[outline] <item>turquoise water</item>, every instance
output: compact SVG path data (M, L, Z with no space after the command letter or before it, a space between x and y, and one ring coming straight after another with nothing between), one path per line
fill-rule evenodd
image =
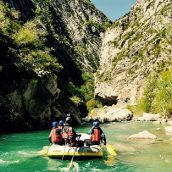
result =
M172 136L166 134L164 130L164 126L157 124L150 123L128 122L122 123L115 123L102 125L103 130L106 134L108 142L116 147L118 154L116 158L108 156L104 149L105 155L103 159L93 160L79 161L75 161L73 168L71 168L71 171L88 171L99 172L104 171L111 172L172 172ZM41 172L66 171L68 164L69 166L70 161L64 161L55 159L51 159L47 157L40 155L39 152L43 147L49 144L48 139L49 131L37 131L37 132L0 135L0 172ZM155 142L145 141L133 141L126 139L131 135L142 131L146 130L156 135L158 138ZM90 128L88 127L75 129L79 132L85 132Z

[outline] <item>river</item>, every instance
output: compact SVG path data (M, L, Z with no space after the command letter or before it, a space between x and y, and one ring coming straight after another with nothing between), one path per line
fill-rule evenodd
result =
M78 161L74 161L76 166L70 171L102 172L146 172L172 172L172 135L165 134L164 126L159 124L155 124L150 122L124 122L120 123L114 123L101 125L106 135L108 142L116 147L118 153L116 158L105 155L103 159L93 160ZM49 157L42 156L38 153L43 147L49 144L48 139L49 131L35 131L37 132L21 133L9 134L0 136L0 172L50 172L57 171L62 172L66 170L66 168L70 161L66 161L47 158ZM142 131L146 130L156 135L158 138L154 143L147 141L133 141L126 139L131 135ZM86 127L76 128L76 132L86 132L91 126Z

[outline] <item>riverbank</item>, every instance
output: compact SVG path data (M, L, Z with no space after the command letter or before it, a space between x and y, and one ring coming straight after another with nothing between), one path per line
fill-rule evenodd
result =
M91 111L86 118L81 119L86 122L90 122L95 120L99 120L101 123L114 122L129 121L133 120L134 121L156 121L160 123L169 122L167 121L172 121L172 119L170 118L165 117L160 115L160 114L145 113L144 112L142 116L134 116L132 112L128 109L127 109L125 104L123 105L119 105L105 106L101 108L96 108Z
M160 124L164 124L167 126L163 129L168 133L172 133L172 118L169 118L162 116L159 114L143 113L143 115L141 116L133 116L133 113L125 107L127 106L125 105L115 105L111 106L105 106L101 108L97 108L92 110L87 117L82 119L85 123L91 123L96 120L103 124L104 123L120 122L127 121L131 121L135 122L137 121L144 122L148 121L146 122L152 121L153 123Z

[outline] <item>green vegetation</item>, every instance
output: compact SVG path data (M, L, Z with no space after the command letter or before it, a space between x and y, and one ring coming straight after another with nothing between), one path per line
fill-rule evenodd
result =
M89 55L87 48L86 49L85 45L81 45L77 44L79 45L74 46L75 51L79 54L83 56Z
M20 15L20 13L13 9L9 9L1 0L0 3L0 31L5 35L10 36L20 28L20 24L18 20L18 19Z
M93 74L88 73L84 73L83 75L82 73L82 79L84 80L85 84L80 87L79 91L80 93L84 98L86 102L87 110L90 112L92 109L102 107L102 105L99 101L94 99L94 81Z
M14 39L16 43L20 46L28 46L30 45L36 48L42 47L43 46L43 42L45 38L46 34L45 30L38 25L39 21L33 20L34 21L30 21L26 23L21 27L20 28L13 36Z
M99 108L103 107L102 103L101 103L97 100L93 99L89 99L91 100L87 101L86 105L89 112L91 112L91 110L95 108Z
M42 26L38 16L37 16L32 20L25 23L19 22L19 18L20 14L19 12L13 9L7 8L9 7L0 1L0 29L4 35L5 35L11 38L13 43L17 45L19 50L19 54L16 54L25 67L31 70L38 71L42 70L47 71L53 70L58 71L62 69L62 66L58 63L57 58L56 58L52 55L52 51L51 47L47 47L45 44L47 32L46 31Z
M57 59L53 56L51 54L49 49L45 49L47 50L38 50L30 52L29 54L25 56L23 60L24 60L25 63L32 66L33 68L41 70L45 70L49 69L49 70L53 69L57 71L58 71L63 68L62 67L58 62Z
M159 75L153 75L148 79L148 83L146 88L144 92L143 98L139 100L136 106L129 106L128 108L134 112L134 114L142 114L143 112L147 112L158 113L164 116L172 116L172 69L169 69L166 71L161 72Z
M110 27L111 27L112 24L109 22L103 22L105 23L101 24L100 28L104 31L105 31Z
M26 23L22 26L21 27L18 32L16 32L13 36L14 40L19 47L21 47L20 54L21 59L26 65L26 66L30 67L32 66L34 70L43 70L48 71L53 69L58 71L63 68L62 67L58 62L56 58L52 55L52 49L45 46L45 42L46 38L45 39L46 33L46 31L37 23L40 23L36 20L32 21L30 21Z
M6 10L5 6L1 1L0 4L0 28L3 33L5 33L9 26L10 22L8 18L6 18Z
M115 21L112 25L112 28L115 28L119 26L120 24L119 20Z
M94 85L93 74L88 73L84 73L82 74L82 78L84 81L84 85L81 86L79 90L80 94L83 96L86 101L86 102L93 98L94 96Z
M83 0L84 3L88 3L88 4L92 2L89 0Z
M82 103L82 99L80 97L76 96L72 96L71 98L70 96L70 100L77 106L81 103Z
M95 10L95 6L94 5L91 1L92 0L82 0L85 6L88 8Z
M79 94L78 91L78 87L76 87L71 81L65 85L65 89L68 90L68 91L70 95L71 96L75 96L73 95Z
M84 24L88 25L92 27L95 27L97 31L98 30L102 32L106 31L108 27L109 28L111 25L111 23L106 21L107 22L101 23L97 23L95 22L91 19Z
M83 103L85 103L89 112L94 108L102 107L102 105L99 101L94 99L94 85L93 74L87 72L82 74L82 78L84 82L80 87L75 86L72 82L69 82L65 87L68 91L70 95L70 99L74 104L78 106L79 105Z
M151 111L155 112L156 113L161 113L163 115L171 116L172 114L172 69L170 69L167 71L161 72L160 76L158 77L156 89L156 93L154 97L152 102Z

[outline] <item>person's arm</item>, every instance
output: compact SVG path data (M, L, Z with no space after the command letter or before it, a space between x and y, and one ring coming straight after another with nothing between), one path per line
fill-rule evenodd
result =
M102 129L101 130L101 138L104 145L106 145L106 137Z
M50 143L52 143L51 138L52 130L49 135L49 138L48 139Z
M90 135L94 132L93 131L92 128L86 133Z
M50 143L52 143L51 138L50 136L48 139Z
M103 144L106 145L106 138L104 134L102 140L103 140Z

